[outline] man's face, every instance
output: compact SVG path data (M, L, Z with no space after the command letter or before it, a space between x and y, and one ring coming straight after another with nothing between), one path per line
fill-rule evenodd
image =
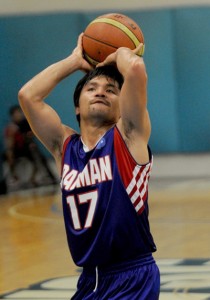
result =
M83 88L80 95L79 105L76 109L76 114L80 114L81 121L84 120L88 121L89 120L103 121L104 122L114 124L120 119L119 100L120 90L117 82L110 78L103 76L98 76L89 81Z

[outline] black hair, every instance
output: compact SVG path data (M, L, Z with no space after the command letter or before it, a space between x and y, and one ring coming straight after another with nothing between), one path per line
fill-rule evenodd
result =
M75 89L73 97L74 99L74 105L75 107L79 107L79 100L81 92L84 86L91 80L96 77L100 76L104 76L112 79L118 83L119 87L120 90L122 86L124 80L122 75L115 66L109 65L107 66L97 67L85 75L78 83ZM80 114L76 115L78 123L80 123Z
M12 116L13 116L13 115L17 110L21 110L20 106L18 105L14 105L10 107L9 110L9 115Z

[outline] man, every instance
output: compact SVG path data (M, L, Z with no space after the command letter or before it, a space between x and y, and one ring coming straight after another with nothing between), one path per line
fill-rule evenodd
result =
M38 137L54 156L58 169L62 176L61 185L63 196L63 207L66 230L69 246L74 262L79 266L83 267L83 271L78 282L77 291L72 299L96 299L100 300L111 299L145 299L154 300L158 299L160 282L159 271L152 254L156 249L149 227L148 214L148 183L152 162L152 156L148 146L151 128L147 107L147 77L143 58L136 55L142 46L142 44L132 51L126 48L120 48L94 69L82 58L82 33L79 37L77 46L69 57L50 66L44 70L27 83L19 92L19 100L22 108L33 130ZM77 134L74 130L62 124L60 119L56 112L43 101L59 82L77 70L82 70L89 73L78 83L74 95L74 100L77 118L79 122L81 134Z

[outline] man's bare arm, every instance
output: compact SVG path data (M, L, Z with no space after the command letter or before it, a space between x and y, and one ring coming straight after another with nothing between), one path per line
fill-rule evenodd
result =
M61 151L64 139L74 132L71 128L63 125L58 115L52 107L51 107L44 101L54 88L65 78L77 70L89 71L92 67L83 59L82 50L82 34L79 37L77 46L70 56L48 67L38 74L22 87L18 94L20 105L32 129L35 134L54 156L57 156Z
M134 158L140 163L146 163L148 160L148 155L147 144L150 136L151 130L149 115L147 109L147 75L145 65L142 57L136 55L142 45L141 43L134 51L127 48L120 48L114 53L107 57L107 58L103 63L98 65L112 64L114 63L124 78L124 83L121 90L120 97L120 107L121 117L117 125L123 136Z

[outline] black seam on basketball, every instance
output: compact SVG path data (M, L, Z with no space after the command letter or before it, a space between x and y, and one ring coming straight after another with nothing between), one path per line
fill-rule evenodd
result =
M94 38L86 34L84 34L84 36L95 41L100 43L111 47L117 50L119 48L117 47L112 45L101 41ZM132 39L126 34L132 42L135 48L136 48L136 47ZM116 26L109 24L110 25L116 27L114 28L118 28ZM125 33L124 30L123 32Z

